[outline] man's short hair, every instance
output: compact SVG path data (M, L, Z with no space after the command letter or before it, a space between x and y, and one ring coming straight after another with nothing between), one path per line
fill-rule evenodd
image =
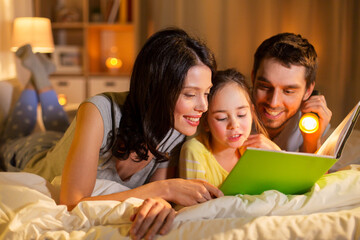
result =
M289 67L292 65L304 66L306 70L305 74L306 84L307 89L311 84L315 82L316 75L318 62L317 59L317 55L315 49L312 44L309 43L308 40L299 35L292 33L280 33L265 40L261 44L257 49L254 55L254 60L253 71L255 75L262 60L266 58L274 58L284 65L284 66Z

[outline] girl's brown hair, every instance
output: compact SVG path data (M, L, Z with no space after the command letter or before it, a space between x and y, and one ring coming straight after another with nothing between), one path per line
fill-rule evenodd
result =
M226 85L230 83L236 83L244 92L247 100L251 108L252 117L254 126L257 133L260 133L268 137L268 133L261 122L255 109L253 103L252 98L250 93L250 89L245 79L244 75L239 72L236 69L232 68L221 71L218 71L215 75L213 79L213 85L210 91L208 101L210 106L212 100L216 93ZM200 130L203 134L205 129L204 127L207 116L207 112L202 119L202 126Z

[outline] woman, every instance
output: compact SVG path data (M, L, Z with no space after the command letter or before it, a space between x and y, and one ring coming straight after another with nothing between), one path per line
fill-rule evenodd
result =
M135 62L131 79L129 95L125 96L119 93L107 96L103 95L92 98L81 105L78 110L74 135L66 161L62 176L60 202L67 205L70 210L81 201L90 200L115 200L122 201L130 197L136 197L146 199L136 215L132 217L133 223L130 232L134 239L143 237L150 238L158 233L163 234L168 231L175 215L174 211L168 202L174 203L186 206L206 201L214 197L222 196L221 192L213 186L205 182L197 180L167 179L175 176L173 169L169 164L169 154L175 147L183 141L183 135L193 135L196 131L201 116L207 109L207 97L211 87L211 79L217 65L212 54L203 43L192 38L185 32L179 29L167 29L157 33L150 37L139 53ZM114 180L129 188L129 190L108 195L90 197L97 177Z

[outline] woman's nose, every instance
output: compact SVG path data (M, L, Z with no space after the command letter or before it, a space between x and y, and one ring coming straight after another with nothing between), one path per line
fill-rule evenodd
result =
M206 112L208 108L208 102L207 97L199 97L198 101L196 105L196 110L200 112Z

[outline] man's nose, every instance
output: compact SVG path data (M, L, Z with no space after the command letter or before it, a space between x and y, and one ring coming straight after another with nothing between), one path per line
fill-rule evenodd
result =
M279 106L282 100L282 98L281 94L279 90L274 90L269 96L268 102L271 107L275 107Z

